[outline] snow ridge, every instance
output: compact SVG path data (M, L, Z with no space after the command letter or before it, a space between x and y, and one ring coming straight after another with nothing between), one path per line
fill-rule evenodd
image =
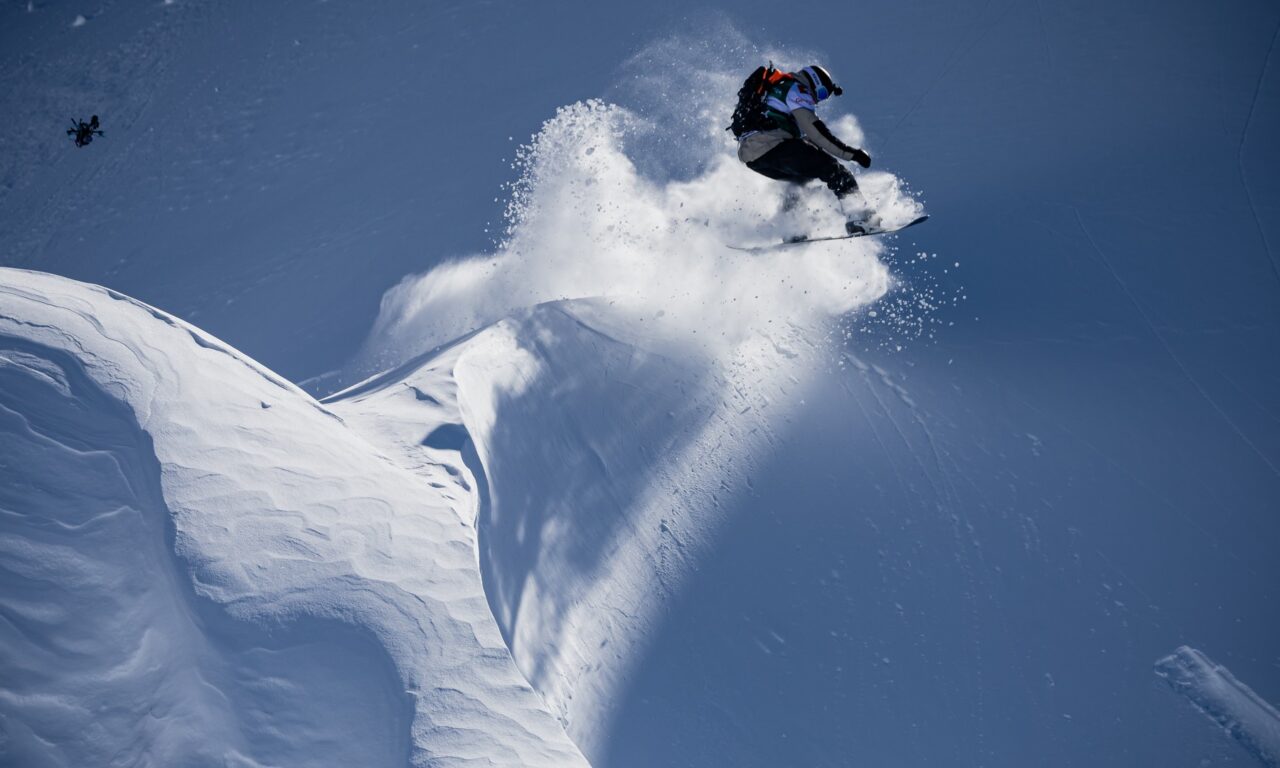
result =
M774 449L775 433L807 389L798 374L816 362L819 352L797 328L745 341L722 364L680 354L661 340L636 343L630 316L603 301L552 302L514 315L460 342L330 398L325 404L407 468L419 473L452 498L470 497L478 531L479 559L490 607L519 667L590 759L605 755L617 704L667 605L677 595L722 526L733 495L749 488L759 461ZM447 446L431 438L448 428L466 437Z
M1 403L5 450L19 453L4 465L1 567L23 586L4 595L6 616L15 617L0 660L6 689L0 700L9 753L38 764L174 764L176 754L195 764L325 765L341 755L325 740L309 741L325 727L270 719L271 691L301 707L283 718L328 712L350 715L343 737L374 749L368 764L404 764L385 743L396 729L360 734L359 708L341 703L353 693L390 723L406 712L410 762L416 765L585 765L585 761L512 663L486 602L476 566L474 528L438 489L390 461L313 400L252 361L179 320L101 289L35 273L4 269L0 285L0 370L17 394ZM310 659L272 682L244 669L275 669L262 655ZM288 651L254 639L264 631L283 638L296 627L312 627ZM71 590L65 614L33 598L39 589ZM66 649L91 667L59 668L41 648ZM357 681L375 679L376 653L385 653L394 669L379 688ZM332 685L306 685L302 672L324 670L317 657L334 667ZM189 577L196 597L221 607L202 614L181 596ZM168 520L188 574L165 549L162 527ZM49 734L77 733L88 716L104 730L86 729L84 740L50 739ZM49 668L62 677L48 685ZM209 627L229 614L216 633Z

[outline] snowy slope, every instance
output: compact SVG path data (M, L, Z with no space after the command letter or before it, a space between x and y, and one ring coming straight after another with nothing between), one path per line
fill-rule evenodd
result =
M1274 418L1258 389L1275 368L1240 351L1273 348L1276 324L1250 319L1273 299L1255 280L1232 293L1230 333L1212 327L1193 341L1164 329L1149 313L1151 286L1128 280L1113 256L1119 226L1080 209L1068 215L1085 254L958 250L955 257L914 249L933 240L933 222L899 238L745 258L722 245L789 224L776 214L778 190L731 162L714 106L682 123L697 172L679 179L652 173L670 149L647 126L670 124L669 103L645 113L590 101L561 109L522 153L507 235L498 248L412 275L385 296L378 323L349 374L404 365L340 397L368 419L370 438L419 467L442 415L424 412L415 389L457 407L452 435L477 491L480 561L491 606L518 663L595 765L948 764L1162 764L1187 753L1233 765L1238 749L1189 717L1150 683L1146 660L1182 637L1235 648L1262 680L1277 625L1266 607L1274 574L1276 472L1264 442L1274 439ZM966 315L965 292L953 278L964 260L1018 276L1021 315L1004 306L999 331L950 330L945 321ZM865 186L896 215L919 205L897 177L865 174ZM1202 276L1216 284L1259 271L1255 255L1242 252ZM1041 225L1014 219L967 229L975 242ZM829 200L816 189L803 208L815 226L831 226ZM1027 292L1058 259L1077 259L1050 291ZM1211 348L1227 367L1198 371L1182 351ZM729 74L714 70L708 93L725 93ZM437 359L429 351L482 328ZM860 125L847 118L838 130L854 136ZM1255 597L1234 588L1242 582L1261 586Z
M403 764L406 754L415 765L576 765L583 759L515 668L489 613L476 568L473 526L426 482L396 466L303 392L203 332L114 292L34 273L5 270L0 285L4 431L3 500L4 641L1 645L6 763L27 765L146 764L290 765Z
M547 304L490 327L454 345L333 397L328 406L412 469L453 489L438 467L467 467L447 474L465 478L461 489L476 501L480 542L479 558L492 608L519 666L588 753L603 756L618 699L665 606L674 599L725 518L719 497L749 480L754 465L773 443L772 432L802 395L804 386L794 375L813 354L794 330L777 339L757 338L740 346L724 366L673 357L663 345L610 337L609 331L628 329L605 304Z
M415 2L136 3L43 1L0 5L0 110L15 117L0 135L0 261L109 285L200 325L295 381L332 369L356 349L384 302L373 334L350 369L305 384L314 393L394 367L399 371L331 406L437 501L476 521L488 602L521 667L597 765L1253 765L1255 758L1151 678L1150 660L1184 644L1204 649L1266 700L1280 701L1279 643L1280 355L1280 142L1280 9L1270 0L1223 4L1114 0L810 3L813 24L776 23L777 3L744 0L710 22L690 0L628 4ZM200 713L212 740L261 757L305 738L339 762L403 762L413 702L391 694L400 659L371 633L294 621L259 633L194 592L198 628L183 629L171 547L141 556L115 535L81 544L122 589L51 594L4 578L6 607L63 632L80 613L96 617L73 647L137 648L135 627L164 625L176 651L166 669L196 669L233 703L203 703L196 681L155 694L156 712ZM847 88L830 120L844 136L862 136L876 163L865 182L927 200L931 222L895 240L749 260L721 249L723 240L776 234L777 189L733 164L723 108L743 73L765 60L828 64ZM141 479L123 483L105 456L142 455L130 477L161 477L131 415L75 387L76 428L29 412L74 375L17 373L0 387L7 408L73 447L44 490L62 514L66 477L99 476L110 507L158 509ZM512 148L565 103L514 192L517 229L490 248ZM11 419L3 471L44 461L42 443ZM61 132L68 116L101 112L109 135L81 152ZM9 639L30 680L70 666ZM40 498L24 474L0 507L22 507ZM147 515L146 540L163 542L167 513ZM319 742L349 721L368 739ZM833 223L818 194L809 211L823 227ZM70 435L109 432L87 452ZM21 350L21 370L56 368ZM89 610L109 601L135 622Z
M1070 436L1032 411L1016 421L987 424L988 406L955 416L936 411L948 394L847 353L836 359L802 327L760 337L715 360L689 351L604 301L541 304L327 400L328 406L404 465L458 496L472 494L488 600L518 664L595 765L839 763L937 764L953 749L1000 749L999 765L1027 764L1048 746L1079 739L1082 752L1117 750L1100 764L1144 764L1191 751L1237 765L1232 747L1177 709L1132 657L1161 638L1199 631L1179 585L1152 583L1164 566L1113 562L1102 547L1110 540L1162 536L1158 560L1196 558L1196 574L1267 568L1270 543L1200 551L1202 536L1221 541L1231 533L1181 527L1136 497L1122 518L1106 499L1126 471L1104 452L1073 456ZM1068 478L1074 488L1051 504L1020 505L1019 493ZM1026 430L1016 450L1005 451L973 438L983 430ZM974 692L1004 691L1025 705L1012 712L999 697L970 699ZM1011 725L998 735L977 730L991 716ZM989 496L981 477L1007 489ZM979 406L1002 390L970 395Z

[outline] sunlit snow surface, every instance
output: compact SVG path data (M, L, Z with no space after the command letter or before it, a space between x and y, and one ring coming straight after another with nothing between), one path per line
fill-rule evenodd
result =
M0 260L119 289L204 327L318 394L357 385L318 404L208 337L99 290L6 271L0 405L2 764L574 764L583 752L595 766L968 765L1252 765L1256 758L1151 676L1151 660L1185 643L1205 649L1266 700L1278 701L1275 658L1280 425L1276 244L1277 12L1274 3L962 2L815 3L815 24L773 24L778 5L744 0L732 9L757 45L722 19L692 19L686 0L632 4L321 3L106 2L97 10L46 2L0 6L0 100L16 118L0 139ZM905 217L927 201L931 222L897 237L753 256L724 249L802 227L839 230L830 195L814 188L794 221L776 215L780 190L734 162L725 113L742 75L768 57L785 66L828 62L848 93L823 109L839 134L865 143L876 163L860 177L877 202ZM1163 669L1220 714L1221 666L1177 654ZM108 136L79 151L60 132L70 110L101 111Z
M120 294L34 273L4 270L0 298L0 374L3 378L2 561L5 582L1 652L5 759L15 765L398 765L542 765L583 765L582 758L513 665L486 603L475 561L474 527L436 487L401 469L299 389L198 330Z

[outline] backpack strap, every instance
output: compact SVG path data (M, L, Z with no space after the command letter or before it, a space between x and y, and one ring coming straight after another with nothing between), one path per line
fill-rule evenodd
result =
M802 134L799 126L794 117L788 112L777 109L769 105L768 101L770 97L785 102L787 93L792 86L798 82L794 77L785 73L778 73L780 76L770 83L763 96L762 103L764 110L764 116L772 123L774 128L784 130L796 138L800 138Z

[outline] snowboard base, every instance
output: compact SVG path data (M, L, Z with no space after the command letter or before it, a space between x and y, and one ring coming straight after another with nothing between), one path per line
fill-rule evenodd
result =
M819 242L823 242L894 233L928 220L929 216L925 214L901 226L872 229L857 233L841 235L816 237L803 236L776 243L760 246L743 246L728 244L727 247L736 250L755 253L772 251L784 248Z

